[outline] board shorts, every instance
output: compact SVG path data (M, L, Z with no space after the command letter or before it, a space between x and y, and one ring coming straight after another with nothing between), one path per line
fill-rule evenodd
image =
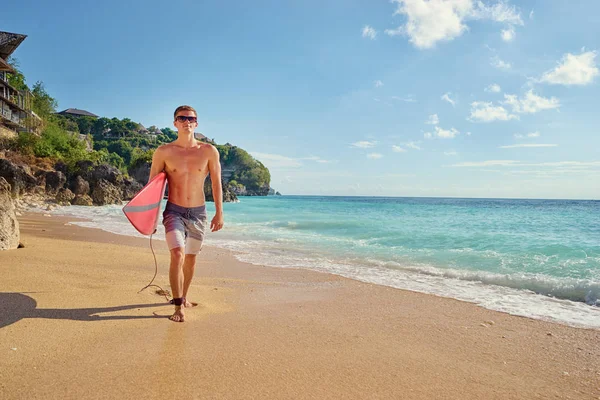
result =
M180 247L185 249L185 254L198 254L201 250L205 234L207 221L206 206L202 206L189 208L179 206L168 201L163 214L163 224L165 228L167 244L170 250Z

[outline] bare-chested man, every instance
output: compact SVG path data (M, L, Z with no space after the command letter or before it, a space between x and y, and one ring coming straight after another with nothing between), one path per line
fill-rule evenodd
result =
M184 322L184 308L195 305L187 300L187 294L195 271L196 256L201 249L205 233L207 219L205 206L204 183L208 173L211 177L212 189L216 212L210 226L212 232L220 230L223 226L221 172L218 150L210 144L197 141L194 136L194 131L197 126L197 114L193 107L183 105L177 108L174 113L174 124L178 132L178 137L174 142L158 147L154 154L150 174L150 180L162 171L166 171L168 184L168 200L163 216L167 243L171 253L169 277L176 312L169 318L176 322Z

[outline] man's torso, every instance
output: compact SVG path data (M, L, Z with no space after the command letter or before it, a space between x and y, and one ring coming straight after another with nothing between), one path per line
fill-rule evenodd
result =
M209 172L208 161L208 144L198 143L198 147L186 148L171 144L163 146L165 165L165 171L167 175L169 196L169 201L183 207L197 207L205 204L204 187L205 179Z

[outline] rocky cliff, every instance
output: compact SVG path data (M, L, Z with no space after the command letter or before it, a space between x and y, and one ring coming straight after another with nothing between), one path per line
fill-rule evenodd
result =
M0 177L0 250L16 249L18 247L20 238L19 225L15 212L15 207L13 202L11 185L7 182L5 178Z
M81 161L70 167L61 162L51 165L24 160L16 153L9 151L5 151L0 154L0 177L4 178L8 185L12 198L19 200L23 196L27 197L26 203L30 205L41 205L41 203L54 203L62 205L80 205L89 206L96 205L119 204L134 197L148 181L150 167L149 163L140 165L134 170L129 171L130 177L123 174L120 170L107 164L97 164L91 161ZM226 182L222 182L225 202L237 202L237 197ZM206 193L207 201L213 201L210 183L210 178L207 178Z
M11 187L11 196L16 199L26 195L33 195L37 197L37 201L53 202L63 205L75 204L80 205L95 205L118 204L125 200L130 199L144 186L135 180L125 176L117 169L106 164L95 164L90 161L82 161L69 168L62 161L50 166L40 163L26 163L16 154L6 151L1 155L5 157L0 159L0 177L4 178Z

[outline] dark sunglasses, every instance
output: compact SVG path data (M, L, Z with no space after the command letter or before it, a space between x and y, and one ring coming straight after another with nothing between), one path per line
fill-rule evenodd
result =
M184 122L188 121L193 123L197 122L197 117L191 116L177 116L176 119L179 122Z

